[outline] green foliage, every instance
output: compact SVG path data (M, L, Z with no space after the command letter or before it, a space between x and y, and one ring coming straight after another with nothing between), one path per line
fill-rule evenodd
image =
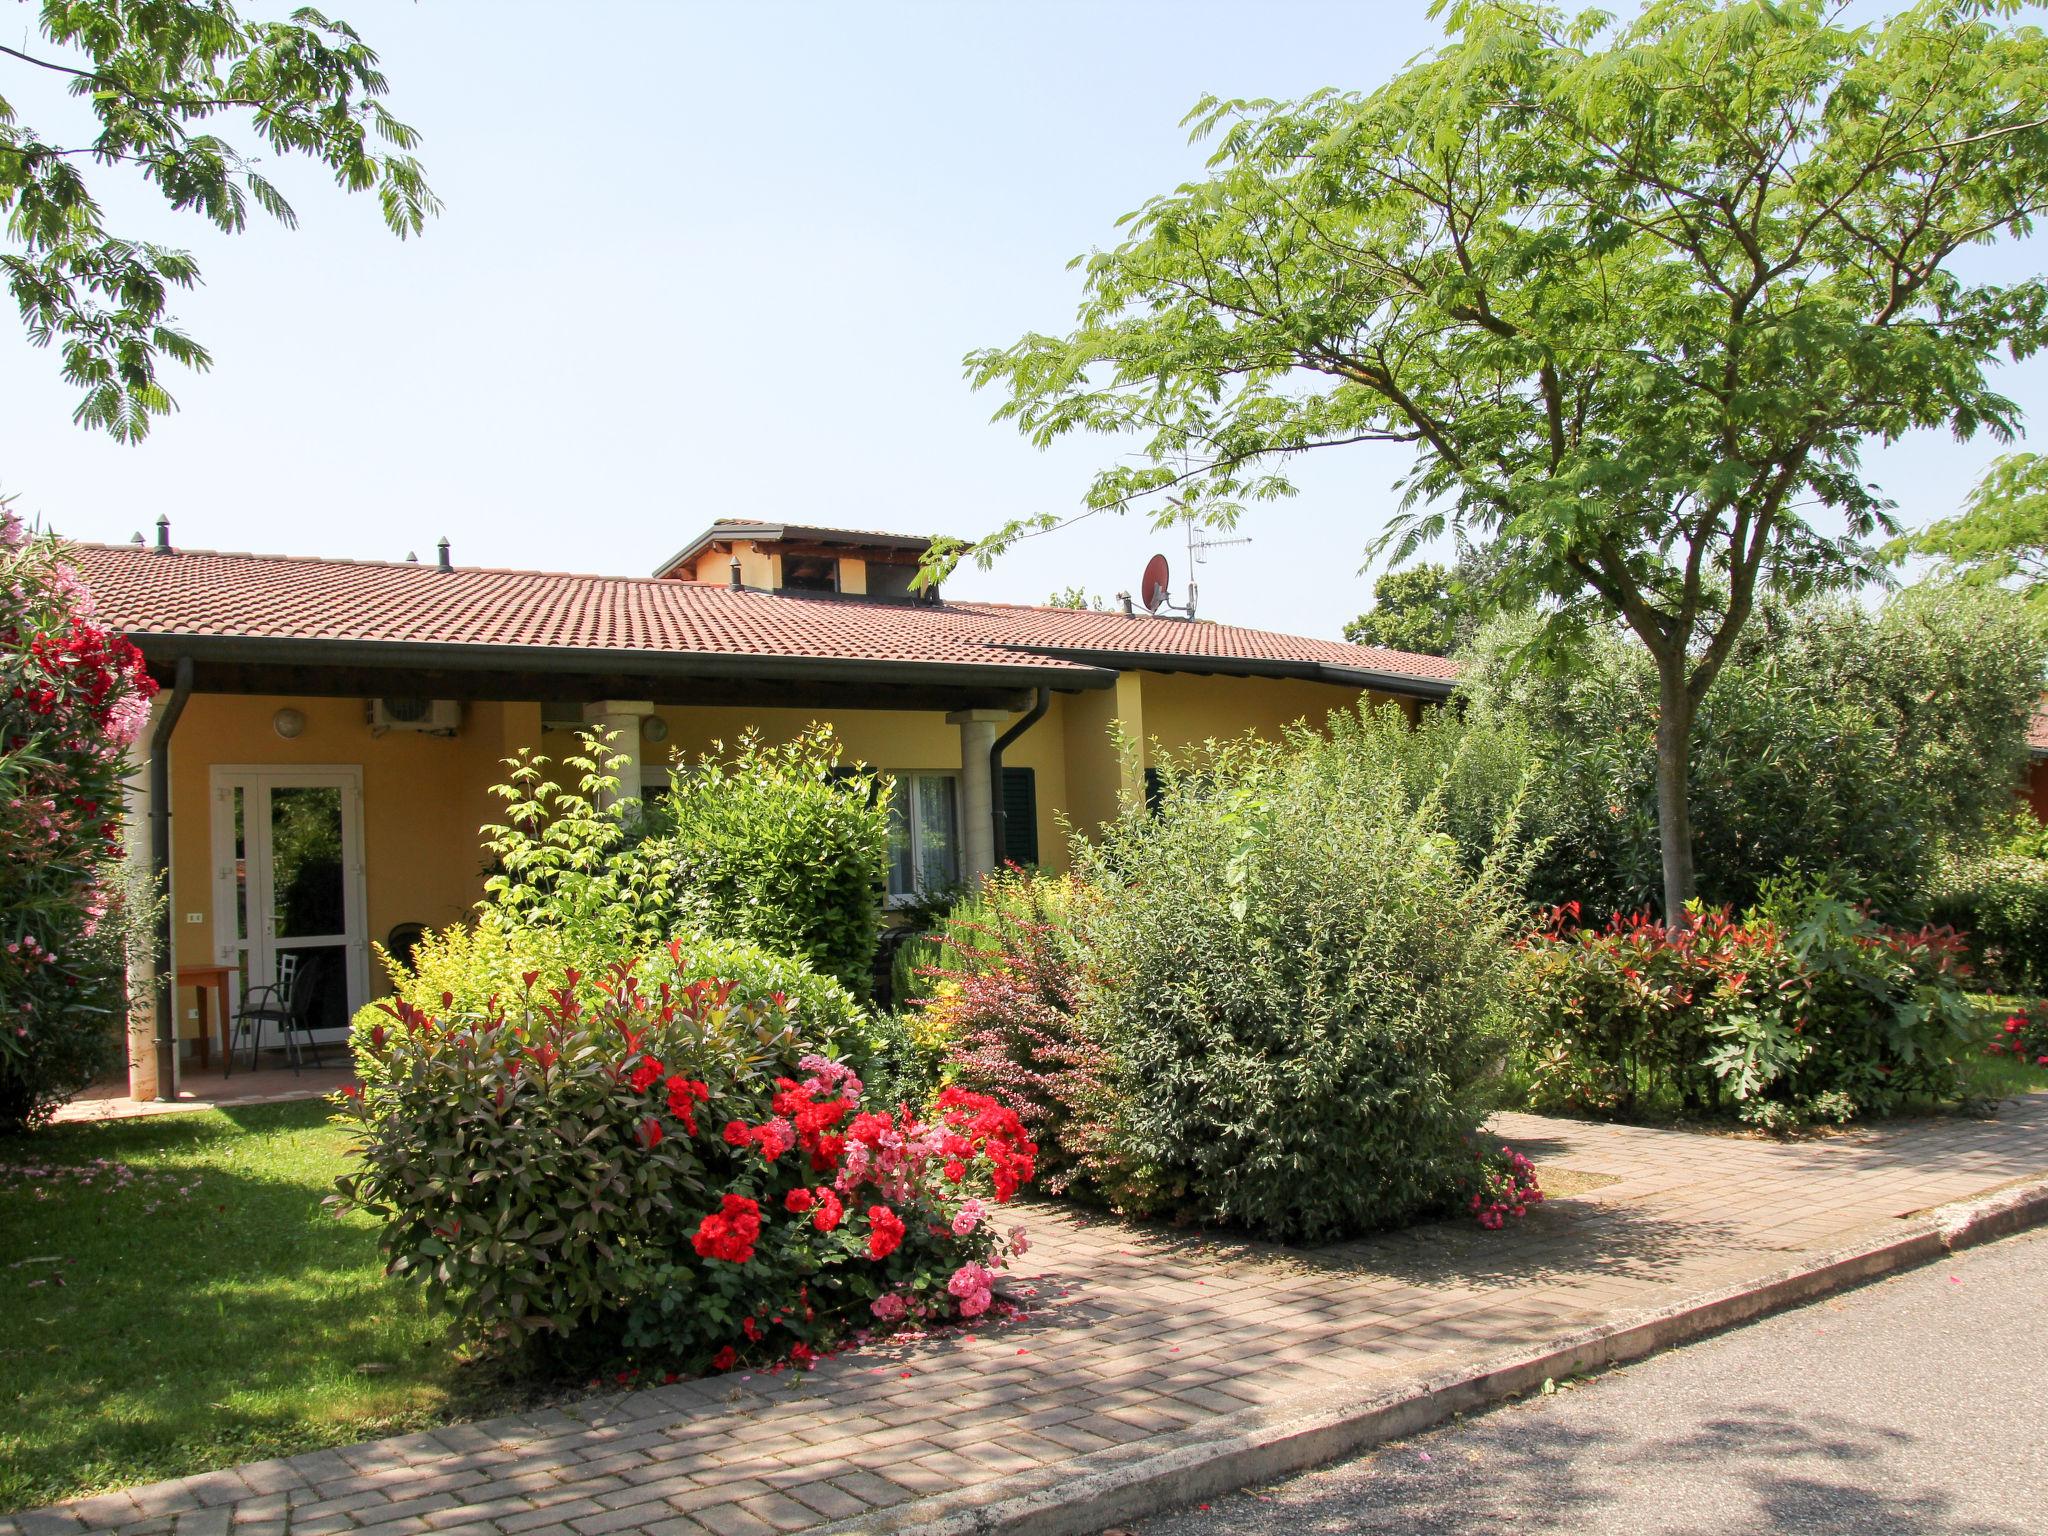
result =
M2024 726L2035 697L2044 647L2040 628L2010 594L1945 585L1901 591L1874 611L1847 602L1765 610L1701 709L1690 746L1688 772L1696 812L1693 842L1704 899L1739 909L1756 901L1766 881L1790 868L1803 869L1900 917L1920 915L1944 845L1967 845L2008 812L2025 763ZM1581 903L1590 915L1653 906L1660 892L1654 738L1647 721L1658 694L1652 661L1633 641L1612 634L1587 637L1576 667L1562 672L1526 662L1530 623L1506 619L1489 626L1474 644L1461 685L1473 734L1490 745L1513 732L1536 764L1527 810L1532 833L1543 843L1530 894L1545 904Z
M292 207L251 157L212 129L219 118L240 112L270 157L302 156L327 168L347 192L375 190L386 226L402 237L419 232L439 206L411 152L419 136L387 112L377 56L346 23L306 7L283 21L242 17L230 0L137 4L125 0L43 0L30 23L43 47L0 49L16 63L70 77L70 94L91 112L96 127L88 141L66 143L23 123L0 98L0 208L13 249L0 259L32 344L59 348L64 379L83 392L73 420L132 443L175 403L156 375L159 355L200 370L211 365L209 353L174 324L167 305L173 292L197 286L199 267L189 253L112 232L84 174L88 160L133 165L173 209L195 211L218 231L241 233L251 203L289 228L297 223Z
M710 754L672 772L670 789L646 808L646 836L634 853L666 897L665 918L671 927L690 920L735 933L775 952L800 958L862 999L870 990L888 865L887 785L867 773L843 774L838 745L828 725L817 725L784 744L768 744L750 729L728 759Z
M1886 551L1896 559L1911 554L1932 556L1961 580L1981 584L2016 583L2030 603L2048 602L2048 458L2031 452L1999 456L1968 495L1961 514L1894 542Z
M1089 594L1083 587L1070 586L1050 595L1047 600L1047 606L1071 610L1107 611L1107 604L1103 598Z
M469 1017L483 1015L526 990L525 976L532 972L543 989L559 988L572 968L587 977L587 987L610 965L631 957L615 942L593 947L545 925L509 922L488 909L479 923L429 931L416 945L409 968L385 957L396 996L417 1010ZM805 1043L828 1054L864 1059L874 1047L874 1023L860 1005L832 978L817 975L802 962L771 953L745 941L691 932L678 935L671 965L681 983L715 980L732 985L732 1005L766 1004L778 994L801 1024ZM377 1004L369 1004L355 1016L357 1030L384 1022ZM363 1071L375 1070L374 1060L362 1063Z
M1114 1119L1083 1164L1092 1182L1126 1210L1236 1226L1283 1239L1315 1241L1407 1219L1453 1197L1470 1174L1464 1139L1484 1118L1486 1070L1504 1021L1515 964L1509 940L1520 922L1518 859L1507 842L1474 870L1463 862L1433 795L1410 804L1398 715L1381 714L1334 742L1305 733L1278 747L1251 741L1227 744L1199 765L1164 763L1164 796L1154 815L1134 806L1097 844L1079 850L1079 871L1098 897L1077 905L1077 928L1088 955L1080 1006L1088 1036L1106 1055L1107 1102Z
M1723 909L1695 909L1690 923L1675 929L1635 913L1596 929L1575 927L1576 911L1563 908L1527 945L1529 984L1537 1001L1527 1048L1538 1103L1628 1115L1652 1106L1698 1113L1730 1106L1745 1120L1773 1130L1889 1112L1916 1098L1956 1098L1962 1091L1961 1064L1981 1048L1983 1027L1961 985L1968 974L1959 937L1948 929L1889 930L1819 887L1779 881L1739 921Z
M1995 848L1951 857L1942 866L1932 895L1935 919L1967 933L1974 957L1986 970L2017 988L2048 987L2048 857L2010 848Z
M1453 577L1449 567L1427 563L1383 574L1374 585L1374 607L1344 626L1344 638L1351 642L1422 654L1446 656L1459 639L1459 623L1463 610L1453 587Z
M1216 141L1207 175L1150 200L1123 221L1121 243L1079 260L1085 289L1073 331L970 354L969 379L1006 395L997 413L1042 447L1078 431L1134 440L1086 489L1085 506L1230 526L1250 507L1293 494L1289 466L1306 450L1377 440L1413 446L1405 511L1379 542L1399 559L1453 530L1500 558L1500 601L1542 607L1544 648L1568 659L1586 632L1625 623L1658 661L1663 898L1674 909L1693 893L1685 768L1692 722L1764 593L1791 598L1860 581L1876 567L1868 536L1894 530L1880 492L1858 471L1864 445L1927 428L2011 434L2019 409L1991 385L1991 366L2038 350L2048 321L2048 282L1982 282L1958 270L1972 247L2025 229L2048 197L2048 35L2008 20L2013 7L1930 0L1869 26L1813 2L1663 0L1630 19L1474 0L1443 7L1450 36L1372 93L1325 90L1295 102L1205 100L1190 114L1195 136ZM1045 518L1000 529L974 551L988 559Z

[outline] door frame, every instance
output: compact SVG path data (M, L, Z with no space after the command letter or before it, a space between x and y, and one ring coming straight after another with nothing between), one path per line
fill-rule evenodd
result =
M215 765L210 768L209 796L214 897L213 924L216 963L235 967L242 943L255 948L260 940L253 930L247 941L237 938L235 864L232 795L234 788L263 789L266 806L271 789L332 787L341 789L345 936L342 944L349 1019L368 1001L368 933L363 831L362 768L358 765ZM249 897L251 915L269 911L269 892L255 889L253 879ZM346 1025L339 1030L318 1030L313 1035L323 1043L346 1038ZM267 948L275 945L274 935L264 935L259 942ZM233 996L234 1010L239 1013L240 996Z

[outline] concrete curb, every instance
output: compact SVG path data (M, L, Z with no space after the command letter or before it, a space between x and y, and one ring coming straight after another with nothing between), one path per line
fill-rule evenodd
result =
M1539 1389L1545 1382L1629 1361L2048 1222L2048 1177L1910 1217L1885 1240L1837 1250L1737 1287L1696 1295L1665 1308L1631 1314L1562 1338L1363 1396L1342 1390L1235 1414L1169 1439L1100 1453L997 1485L928 1498L830 1525L813 1536L1083 1536L1188 1503L1299 1472Z

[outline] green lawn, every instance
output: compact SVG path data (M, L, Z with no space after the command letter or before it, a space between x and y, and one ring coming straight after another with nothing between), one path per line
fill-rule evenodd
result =
M482 1372L457 1365L417 1293L383 1276L367 1218L337 1219L321 1206L344 1162L347 1133L325 1104L314 1102L53 1128L0 1146L0 1511L434 1423L500 1406Z

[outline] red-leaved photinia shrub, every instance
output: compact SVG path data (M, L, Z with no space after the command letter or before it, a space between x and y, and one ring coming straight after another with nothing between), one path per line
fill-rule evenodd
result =
M2028 1064L2048 1069L2048 1003L2036 1002L2007 1017L1986 1047L1990 1054L2007 1056Z
M1627 1113L1647 1099L1696 1111L1731 1106L1742 1119L1773 1129L1892 1111L1910 1099L1954 1098L1961 1090L1959 1064L1982 1037L1962 986L1970 973L1961 936L1948 928L1894 929L1877 924L1865 911L1808 887L1786 882L1768 886L1765 901L1738 917L1722 909L1695 910L1675 929L1643 914L1616 917L1599 929L1577 927L1575 907L1560 908L1524 943L1538 1008L1529 1051L1538 1098L1577 1107Z
M1024 1238L1000 1229L994 1211L1033 1176L1036 1151L1015 1114L983 1095L948 1089L927 1119L904 1106L870 1108L852 1069L807 1049L783 996L739 1002L730 984L684 976L685 947L681 942L590 979L571 971L552 989L527 976L521 996L468 1016L437 1018L399 1001L355 1036L364 1088L346 1103L361 1125L360 1166L341 1180L341 1202L379 1215L390 1271L422 1282L473 1337L544 1335L694 1370L810 1360L851 1332L902 1321L976 1315L989 1306L990 1278Z
M148 723L150 697L157 691L134 645L95 622L91 600L54 538L30 534L0 505L0 1131L34 1126L116 1060L125 1006L120 918L124 892L120 877L123 756Z

